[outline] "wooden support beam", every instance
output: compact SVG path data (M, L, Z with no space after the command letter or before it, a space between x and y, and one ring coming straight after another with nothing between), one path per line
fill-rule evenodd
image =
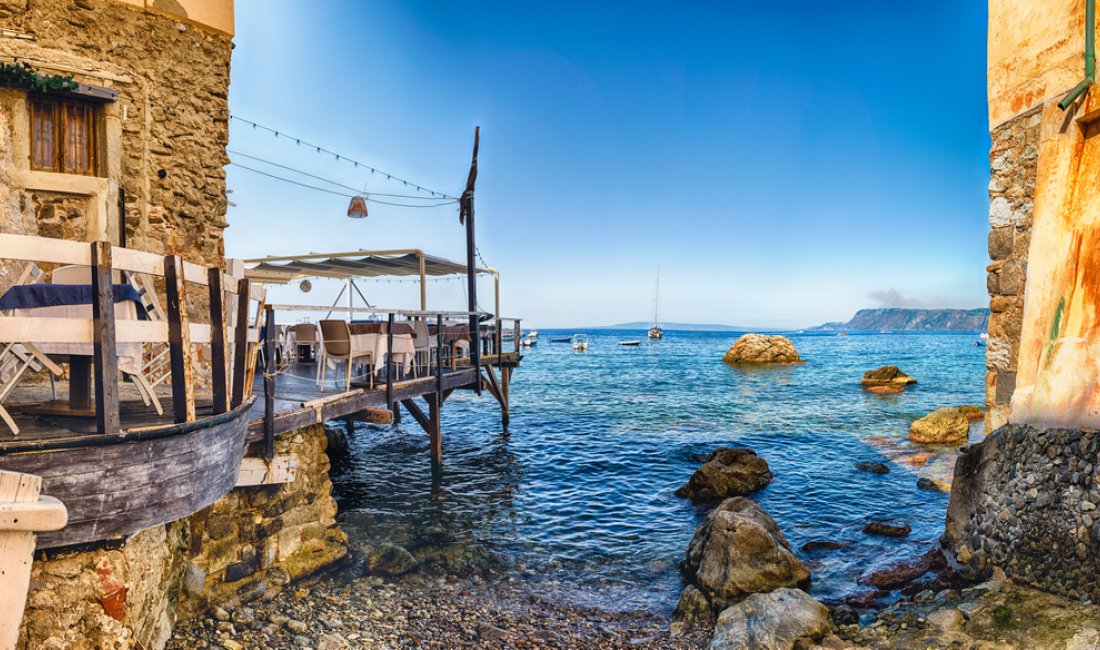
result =
M433 469L438 472L442 465L441 406L440 393L426 395L429 407L429 413L430 427L429 432L431 457Z
M393 377L394 368L393 357L393 333L395 322L395 315L391 312L388 316L388 320L386 336L387 338L387 349L385 366L386 370L386 397L387 403L393 411L393 419L394 423L400 423L400 413L398 402L393 399L393 388L394 384Z
M210 302L211 358L213 414L227 413L230 407L228 384L228 347L226 339L226 323L225 296L222 271L218 268L208 268Z
M0 470L0 648L16 648L29 586L35 546L35 531L59 530L68 522L65 506L55 499L40 495L42 479L38 476Z
M102 434L118 432L121 426L118 379L118 363L116 342L111 253L111 245L107 242L98 241L91 244L93 306L93 372L95 384L96 417L97 431Z
M269 461L274 458L275 450L275 440L274 417L275 413L274 400L276 386L275 381L277 366L274 351L275 327L275 319L274 310L268 305L265 310L266 317L265 321L264 394L265 401L264 420L265 445L264 458Z
M247 376L248 344L249 325L250 281L246 279L240 279L238 285L238 303L233 356L234 362L232 374L232 387L231 408L235 408L244 402L245 384Z
M296 478L298 466L297 458L291 454L282 456L275 456L269 460L253 457L243 458L239 467L236 487L292 483Z
M182 259L178 256L166 256L164 260L166 288L166 303L169 327L169 341L174 420L178 423L196 421L192 360L193 351L191 347Z
M373 424L386 425L393 424L393 412L391 409L369 408L351 414L351 419L355 421L366 422Z
M409 398L401 401L401 402L425 432L431 435L431 426L430 421L413 399Z

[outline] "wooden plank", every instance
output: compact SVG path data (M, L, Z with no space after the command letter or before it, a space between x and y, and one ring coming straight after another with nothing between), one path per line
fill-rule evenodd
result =
M0 531L0 648L15 648L30 581L30 576L35 545L35 536L33 532L19 531ZM0 472L0 503L30 503L38 501L41 482L40 477L12 472Z
M15 342L32 341L36 343L93 343L95 339L93 319L83 318L25 317L0 317L0 342ZM121 343L150 342L168 342L168 329L165 323L152 321L124 320L115 322L116 342Z
M129 272L164 277L164 260L163 256L130 248L112 247L112 257L115 269Z
M264 421L265 443L264 458L269 461L274 458L275 433L274 426L274 416L275 412L274 399L276 385L275 380L277 368L274 343L276 330L274 310L270 307L266 307L265 344L264 396L265 400Z
M393 390L394 386L393 373L394 369L393 358L393 332L395 320L394 314L390 313L388 317L387 338L387 350L385 363L386 373L386 378L385 391L387 404L393 411L393 418L395 422L400 422L400 415L397 403L393 398Z
M356 421L365 422L381 425L388 425L393 424L393 413L391 409L369 408L351 414L351 418Z
M98 433L116 433L121 428L118 377L118 361L116 344L111 247L106 241L91 243L93 311L93 372L95 384L96 421Z
M246 398L251 396L255 371L258 363L259 351L259 333L264 312L266 305L266 291L261 288L256 296L257 300L257 304L255 316L252 322L249 341L247 371L245 382Z
M211 317L210 332L213 414L227 413L229 409L228 369L228 347L226 339L226 319L223 284L223 272L217 268L208 268L209 282L210 310Z
M283 456L275 456L269 461L259 458L242 458L238 473L236 487L292 483L296 479L298 465L296 456L290 455Z
M64 504L55 498L41 494L35 502L0 502L0 537L9 531L35 532L40 531L57 530L63 527L67 521L67 511Z
M168 319L174 420L178 423L196 421L195 407L192 359L193 352L190 340L185 287L182 271L182 262L178 256L168 256L164 258L166 289L166 303Z
M92 261L90 251L87 243L40 237L9 234L0 234L0 259L27 261L68 265L92 266Z
M247 378L248 341L249 323L250 281L246 279L240 279L238 285L238 304L234 346L234 361L232 379L231 407L235 408L243 403L245 394L245 382Z

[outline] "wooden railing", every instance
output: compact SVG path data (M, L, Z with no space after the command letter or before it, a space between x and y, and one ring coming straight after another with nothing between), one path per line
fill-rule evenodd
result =
M120 431L117 343L167 344L170 356L173 418L177 423L195 421L194 345L210 345L214 414L223 413L242 404L251 394L251 371L255 364L257 329L250 326L250 284L239 271L232 275L217 267L209 268L186 261L175 255L163 256L143 251L112 246L106 242L87 243L0 233L0 259L32 262L36 264L82 265L92 268L92 319L0 316L0 343L92 343L97 431L110 434ZM116 320L113 287L115 271L142 274L164 279L166 320ZM187 289L187 284L205 287L209 293L210 323L191 323L188 318ZM227 309L235 308L236 322L230 339Z

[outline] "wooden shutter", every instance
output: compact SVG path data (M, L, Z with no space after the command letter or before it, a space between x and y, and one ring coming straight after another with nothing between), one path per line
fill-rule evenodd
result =
M61 159L61 166L64 173L88 175L94 174L95 153L94 148L94 110L91 105L80 102L65 102L61 109L63 136Z
M57 102L46 98L34 98L30 101L31 113L31 166L33 170L52 171L60 171L58 163L59 135L57 127L59 107Z

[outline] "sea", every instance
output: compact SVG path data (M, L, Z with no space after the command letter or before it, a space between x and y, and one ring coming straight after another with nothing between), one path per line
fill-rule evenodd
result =
M976 346L977 333L831 334L787 333L806 363L744 370L720 361L738 334L670 330L661 341L647 341L644 332L592 329L588 352L550 341L582 330L542 330L538 344L528 349L511 385L511 423L502 428L499 408L489 393L455 392L443 408L444 470L433 479L426 435L409 416L392 428L359 423L349 437L349 453L334 462L332 478L341 523L354 544L398 543L427 558L450 549L470 561L469 569L527 582L542 595L573 605L624 611L671 611L682 588L678 567L693 533L709 511L673 495L700 464L700 457L719 447L749 447L768 461L775 480L752 496L776 521L813 575L812 594L821 599L839 599L861 592L860 576L928 551L942 533L948 494L916 488L920 475L948 481L956 452L949 448L916 448L906 439L910 422L935 409L984 402L984 348ZM919 380L901 395L876 395L862 391L859 381L864 372L890 363ZM905 519L913 530L905 539L874 537L861 532L868 520ZM798 549L812 540L851 542L845 549L808 553ZM861 473L854 466L863 461L886 462L889 474ZM971 439L981 439L981 422L972 426ZM618 345L627 339L644 341L638 348Z

